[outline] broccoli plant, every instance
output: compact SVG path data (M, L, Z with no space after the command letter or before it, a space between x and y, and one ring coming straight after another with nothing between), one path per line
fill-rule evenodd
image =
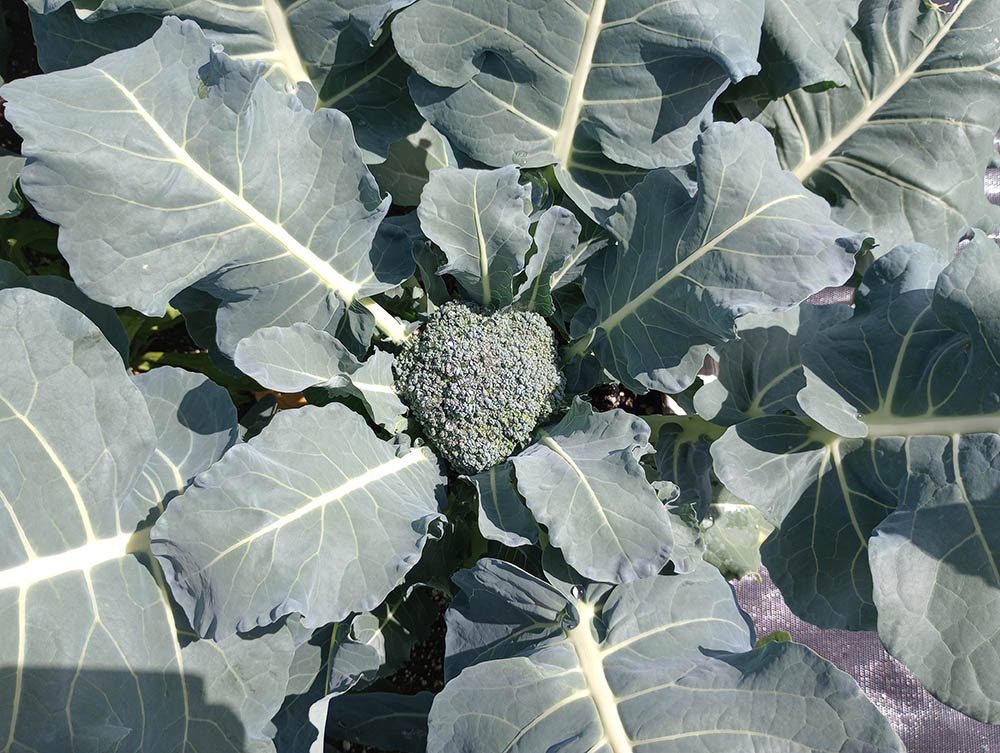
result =
M1000 113L1000 21L991 2L700 0L696 5L635 0L376 0L147 3L27 0L43 74L4 85L5 116L23 139L22 154L0 156L16 183L9 213L29 207L54 226L72 279L39 276L0 262L0 566L0 750L322 753L327 740L348 739L388 750L655 753L689 751L903 751L903 742L851 677L793 641L756 642L727 581L765 561L795 611L820 625L874 630L935 696L980 720L1000 722L999 607L1000 389L1000 256L987 234L1000 226L1000 210L983 195ZM205 375L168 367L130 374L127 322L171 311L221 374L307 403L277 412L269 396L239 419L229 393ZM445 600L444 690L402 694L389 680L430 626ZM643 416L590 399L605 384L636 394L669 394L673 413ZM854 303L818 306L806 301L823 288L848 285Z

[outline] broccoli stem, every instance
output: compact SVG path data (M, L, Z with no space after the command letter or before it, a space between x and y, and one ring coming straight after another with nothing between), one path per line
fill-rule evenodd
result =
M404 325L379 304L369 297L357 299L358 303L368 310L373 315L377 327L392 343L399 344L405 342L409 336Z
M592 329L582 337L569 344L564 351L564 362L568 363L578 356L585 356L590 350L590 346L593 340L596 329Z

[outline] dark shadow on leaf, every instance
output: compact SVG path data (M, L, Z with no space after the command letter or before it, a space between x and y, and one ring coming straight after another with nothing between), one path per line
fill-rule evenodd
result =
M36 667L0 667L0 704L5 710L0 735L7 740L9 729L7 725L15 691L19 682L20 699L11 749L58 753L131 750L153 753L177 751L196 753L243 753L247 745L247 732L234 711L205 699L204 680L195 676L182 677L175 673Z

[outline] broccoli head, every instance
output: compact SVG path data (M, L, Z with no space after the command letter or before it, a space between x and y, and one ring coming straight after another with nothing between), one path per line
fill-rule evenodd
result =
M460 302L448 302L439 307L404 346L395 363L396 388L434 447L458 472L472 474L493 466L527 443L536 426L559 406L563 397L564 379L558 367L556 345L551 329L540 315L532 312L507 310L489 314Z

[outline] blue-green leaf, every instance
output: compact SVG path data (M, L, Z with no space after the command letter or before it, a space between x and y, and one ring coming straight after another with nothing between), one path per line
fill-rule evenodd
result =
M758 751L762 745L774 750L873 750L901 753L904 745L851 678L803 646L786 641L751 650L751 632L722 575L706 565L684 576L653 576L616 587L597 598L581 589L579 597L561 597L543 582L494 560L480 560L463 587L474 598L493 590L493 595L465 618L495 633L494 644L510 638L505 651L484 656L449 681L430 707L427 753L456 753L463 750L594 751L669 753L681 750ZM554 616L535 624L525 620L534 611ZM534 630L534 642L521 638ZM515 583L521 601L513 601Z
M584 289L591 309L575 323L574 334L593 333L592 347L606 369L632 389L680 392L693 382L709 347L735 338L735 317L749 312L791 307L822 287L844 283L853 270L854 233L829 220L829 206L779 167L771 139L761 127L745 121L737 124L716 123L703 133L696 147L699 190L693 197L674 176L664 171L651 173L638 187L623 196L606 224L621 243L592 259L584 274ZM586 338L569 352L578 354L587 348Z
M0 531L6 544L0 555L0 609L8 618L0 646L0 735L11 749L64 751L127 750L167 753L183 749L195 753L262 753L274 749L264 736L265 725L280 705L294 648L284 627L250 640L234 635L218 643L195 641L177 624L163 574L148 550L148 520L192 474L210 465L232 439L236 417L225 393L198 376L170 369L137 378L142 391L130 379L117 353L85 316L54 298L28 289L0 290L0 345L7 356L0 364Z
M452 273L470 298L478 303L501 307L513 300L512 278L524 267L525 256L532 243L528 230L530 222L527 213L530 186L519 184L520 172L514 165L491 171L471 169L443 168L432 172L423 190L417 211L424 234L441 248L448 262L437 270L438 274Z
M672 543L668 513L651 486L638 460L653 450L648 441L650 430L645 422L620 410L595 413L589 404L577 399L562 421L539 431L536 442L511 459L517 475L517 487L536 520L547 527L551 544L560 549L570 566L589 579L614 583L628 582L658 572L669 560Z
M426 448L403 451L398 457L392 444L378 439L359 416L338 403L319 408L310 406L279 413L261 433L246 444L236 445L183 495L174 500L152 530L152 549L163 565L175 597L200 635L221 637L270 623L286 613L301 612L305 627L317 627L376 607L418 561L432 522L438 519L444 481L436 458Z
M1000 221L1000 208L989 204L984 194L984 172L995 156L993 138L1000 120L1000 100L993 95L1000 70L1000 23L993 0L962 0L951 14L934 8L932 3L873 0L862 4L860 18L836 55L838 63L849 75L849 86L816 93L793 91L767 108L759 120L774 133L782 163L810 189L831 200L836 221L876 236L883 252L901 243L915 241L950 250L972 224L994 229Z
M375 231L388 207L363 164L347 118L332 110L309 111L296 96L276 91L264 78L267 68L240 63L215 50L195 24L167 18L155 37L132 50L110 55L82 68L19 80L3 88L7 117L25 139L23 151L33 159L22 173L22 188L40 214L61 225L60 249L69 261L75 281L91 297L112 305L129 305L147 314L160 314L172 296L197 281L223 301L217 318L219 346L229 354L241 338L260 328L307 320L325 328L340 303L391 288L400 282L395 263L387 273L374 265L369 255ZM381 329L395 339L403 338L402 326L377 305L362 298ZM111 132L127 134L127 146L104 140ZM88 108L77 107L81 86L88 90Z
M420 112L461 151L491 166L513 163L531 168L558 162L560 183L578 183L612 200L637 180L638 169L683 165L690 161L691 146L716 97L730 83L758 71L756 58L764 9L764 0L702 0L697 9L683 3L658 3L651 0L578 0L544 3L491 3L480 0L421 0L401 12L393 21L393 37L400 54L416 71L409 87ZM580 197L582 209L588 210L599 198ZM621 173L633 173L623 186Z

